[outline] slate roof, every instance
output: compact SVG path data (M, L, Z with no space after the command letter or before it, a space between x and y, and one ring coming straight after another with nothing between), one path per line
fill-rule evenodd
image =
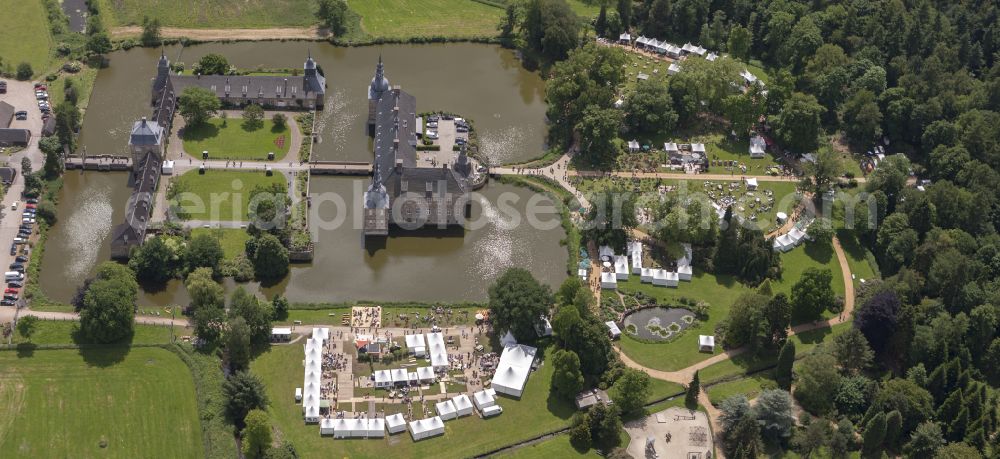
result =
M113 251L126 256L129 248L141 244L145 236L150 217L156 185L160 175L161 162L159 156L153 152L148 152L139 166L137 180L126 210L126 217L124 223L117 225L113 231L112 243Z
M31 135L27 129L16 129L4 128L0 130L0 144L16 145L27 144Z
M0 101L0 129L8 128L14 116L15 108L6 102Z
M129 145L139 145L143 146L158 145L162 142L163 129L156 121L149 121L144 117L139 121L134 122L129 141Z

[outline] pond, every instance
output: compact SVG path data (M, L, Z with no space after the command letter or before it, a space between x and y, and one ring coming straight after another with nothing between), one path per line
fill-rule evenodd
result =
M694 322L693 313L686 309L653 307L639 310L628 315L624 319L624 332L645 340L663 341L671 339Z
M381 47L339 48L323 43L259 42L167 47L171 61L183 61L189 67L206 53L221 53L236 67L301 67L308 51L325 70L328 84L326 109L316 120L321 140L314 151L318 160L371 161L371 146L363 125L367 111L366 89L381 53L389 80L417 96L419 111L441 110L459 113L475 121L483 150L495 162L522 162L539 156L545 151L544 84L538 75L523 69L512 52L494 46L475 44L417 45L389 45ZM333 302L357 300L394 301L485 301L489 284L509 266L524 267L545 283L555 286L566 276L567 252L559 243L565 235L554 212L548 229L538 231L526 224L508 226L510 214L523 210L534 193L526 189L492 183L480 192L487 205L473 204L473 218L483 223L479 228L456 232L392 235L378 251L363 247L360 231L347 224L337 228L320 230L313 224L316 255L312 264L292 266L290 275L277 284L262 287L253 282L245 286L268 296L281 292L294 302ZM44 293L53 300L67 302L99 263L109 259L110 229L123 218L129 194L126 173L67 172L60 195L59 223L50 230L40 278ZM90 154L125 154L130 123L149 112L150 84L160 50L136 48L109 54L110 66L99 72L80 136L80 145ZM369 180L317 176L312 178L312 197L337 193L351 206L358 201L352 194ZM188 298L180 280L142 294L140 308L188 303ZM339 212L350 221L358 214L353 209L319 204L312 209L321 220L332 220ZM513 212L498 212L501 197L512 201ZM225 286L231 290L236 284L230 281Z

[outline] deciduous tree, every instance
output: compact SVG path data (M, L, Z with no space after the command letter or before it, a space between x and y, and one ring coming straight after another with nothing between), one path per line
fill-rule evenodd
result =
M531 341L536 334L535 327L543 315L547 315L550 307L555 302L548 286L539 283L528 271L521 268L510 268L489 287L489 300L490 316L495 330L502 335L508 330L520 341Z
M220 101L212 92L204 88L196 87L188 87L183 90L179 98L179 112L189 126L193 126L201 124L205 122L219 110L220 106Z
M554 371L551 383L552 389L559 395L565 399L573 400L583 387L584 379L580 369L580 360L576 353L572 351L560 349L553 354L552 361Z

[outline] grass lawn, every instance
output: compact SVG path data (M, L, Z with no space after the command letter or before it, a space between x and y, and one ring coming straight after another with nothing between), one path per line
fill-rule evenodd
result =
M208 151L210 159L224 159L266 161L269 152L274 152L276 161L281 160L287 155L291 142L291 131L288 126L278 129L274 124L266 113L262 127L254 130L245 129L242 118L230 118L223 128L223 119L213 118L206 123L194 126L185 126L181 134L184 150L190 155L200 159L202 151Z
M485 420L474 415L446 422L444 435L414 443L407 432L376 440L335 440L320 437L317 425L307 425L303 422L301 408L292 397L295 388L302 385L302 347L297 345L287 346L276 346L253 362L250 368L265 381L271 401L270 412L276 436L293 442L302 457L435 457L450 458L469 457L567 426L575 409L572 403L550 396L549 389L553 368L547 359L529 378L521 400L500 397L497 403L505 409L501 415ZM550 347L545 350L546 356L555 349Z
M772 376L771 372L765 371L744 378L722 383L712 386L707 389L707 393L712 404L718 406L721 401L738 394L744 394L749 400L757 397L762 390L777 388L777 385Z
M493 37L497 35L497 26L505 10L470 0L348 0L349 7L361 16L362 29L372 37L391 38L430 37L438 36L447 37Z
M36 79L40 79L47 71L51 61L50 51L53 44L45 8L41 1L5 1L0 4L3 10L0 16L0 41L3 45L0 54L5 64L9 64L12 71L16 70L17 65L22 62L27 62L31 64Z
M24 338L20 333L15 331L13 344L28 343L39 345L72 344L88 344L92 342L79 333L79 321L61 321L39 320L36 325L36 329L32 335L30 341ZM168 344L171 340L171 330L169 326L146 325L136 324L134 334L127 344ZM179 327L174 327L174 334L178 336L192 334L189 330Z
M241 229L221 228L213 228L209 229L203 228L197 228L192 230L192 237L202 234L208 234L217 238L221 244L224 254L224 259L231 260L245 252L245 242L249 239L249 235L246 231Z
M809 268L830 269L832 276L831 287L836 295L843 296L845 291L844 281L841 273L840 264L833 249L832 244L822 245L810 242L809 242L781 255L782 263L782 279L776 282L772 280L772 286L774 293L783 292L790 296L793 285L800 279L804 271Z
M144 16L160 19L162 26L188 28L258 28L292 26L308 26L317 23L312 13L315 7L315 0L248 0L237 2L225 0L97 0L107 27L134 25L141 25Z
M587 20L595 18L599 13L600 7L600 3L595 1L575 0L567 0L567 2L573 11L583 19ZM614 11L615 7L611 4L607 10L609 11Z
M284 175L277 171L270 177L261 172L253 172L226 170L208 170L203 176L196 170L192 170L172 180L174 185L181 194L171 199L171 205L179 205L188 219L207 221L248 221L249 193L258 185L265 186L275 183L287 182Z
M10 351L0 352L0 405L3 415L0 419L0 449L12 457L95 457L124 458L147 457L202 457L204 453L193 380L190 371L177 356L164 349L119 347L83 350L42 350L29 353Z
M848 230L838 229L836 233L846 256L851 272L854 276L854 282L855 286L859 286L862 279L867 280L875 279L879 278L868 260L870 253L866 248L861 245L852 231Z

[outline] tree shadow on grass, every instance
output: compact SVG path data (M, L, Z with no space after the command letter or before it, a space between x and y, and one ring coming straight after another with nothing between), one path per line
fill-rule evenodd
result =
M17 358L29 358L33 356L34 352L37 347L34 343L19 343L16 347Z
M178 133L181 139L187 141L201 141L218 136L221 129L218 125L206 122L196 125L186 126Z
M818 263L825 265L831 261L834 255L832 247L832 244L824 244L812 242L807 242L804 247L806 255Z
M104 368L112 366L122 362L127 356L131 350L131 346L134 335L134 331L129 334L117 342L104 344L98 344L84 334L84 333L78 326L72 334L73 341L79 346L78 351L80 355L88 365Z
M259 130L263 127L263 122L253 122L243 121L240 125L242 130L248 133L253 132Z
M832 334L833 331L831 327L825 327L816 329L801 333L797 335L800 341L805 344L816 344L824 342L828 335Z

